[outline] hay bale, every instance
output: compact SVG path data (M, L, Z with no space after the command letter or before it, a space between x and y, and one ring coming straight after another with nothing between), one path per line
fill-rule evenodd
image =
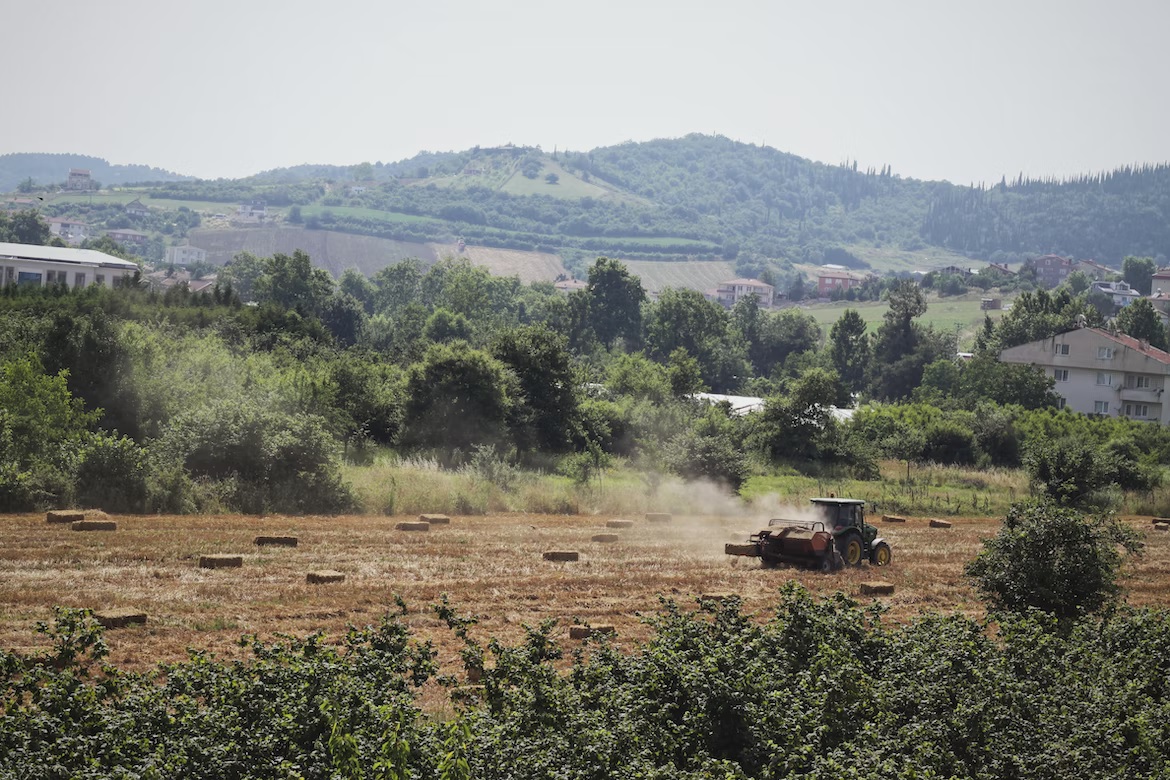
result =
M307 573L306 578L308 584L323 584L344 582L345 578L344 574L340 572L332 570L321 570L319 571L312 571Z
M862 582L860 585L860 593L863 595L892 595L895 591L895 587L892 583L881 581L873 581L869 582Z
M105 629L115 629L133 625L144 625L147 621L147 615L139 610L121 608L101 611L95 613L95 620Z
M46 513L46 522L50 524L63 524L67 523L80 522L85 520L85 513L80 510L53 510Z
M756 544L750 543L725 543L725 555L748 556L750 557L759 555L759 548Z
M240 568L243 564L243 557L239 555L235 555L213 554L214 555L201 555L198 562L199 568L207 569L230 568Z
M670 523L672 520L672 515L669 513L645 513L645 520L650 523L655 523L659 524L664 523Z
M298 547L298 537L294 536L257 536L254 540L254 545L259 546L273 546L294 547Z
M720 591L718 592L703 593L698 597L700 602L705 601L713 601L721 603L742 598L737 593Z
M601 533L600 534L596 534L591 537L591 542L606 543L610 543L619 541L620 537L617 533Z
M1154 517L1150 519L1153 524L1157 524L1161 523L1166 524L1170 524L1170 518L1162 517Z
M1166 522L1161 522L1153 524L1154 530L1163 532L1170 531L1170 523Z
M395 530L411 532L422 532L429 531L430 527L430 523L426 522L400 522L395 525Z
M579 560L579 553L576 551L565 551L545 551L542 555L543 559L548 561L569 562L574 562Z
M570 626L570 639L581 640L586 639L594 635L606 634L607 635L614 635L616 631L613 625L600 625L594 626L582 625Z
M946 529L952 527L952 522L940 519L931 519L929 525L933 528L939 528Z
M904 517L892 515L882 515L882 522L889 523L904 523L908 520Z
M114 521L82 520L71 523L71 529L74 531L117 531L117 523Z
M429 525L445 525L450 524L450 517L442 514L421 514L418 521L427 523Z
M633 521L624 519L611 519L606 522L606 527L614 529L625 529L633 527Z

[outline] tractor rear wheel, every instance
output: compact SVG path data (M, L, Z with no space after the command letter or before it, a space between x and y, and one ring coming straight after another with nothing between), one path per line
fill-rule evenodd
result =
M850 533L839 540L838 544L846 565L851 566L858 566L862 563L863 551L863 546L861 538L857 533Z
M884 566L889 564L892 557L892 551L888 544L882 542L875 546L871 554L871 562L875 565L880 566Z

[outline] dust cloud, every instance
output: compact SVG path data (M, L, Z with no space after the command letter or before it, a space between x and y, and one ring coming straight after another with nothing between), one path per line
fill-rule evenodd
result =
M823 521L821 514L810 506L797 504L791 498L772 493L745 500L731 493L726 486L704 480L684 482L674 477L662 478L655 497L651 499L652 511L673 511L674 517L668 532L664 527L664 538L692 554L715 558L724 556L723 545L728 542L745 542L751 534L767 527L770 519L779 518L802 523Z

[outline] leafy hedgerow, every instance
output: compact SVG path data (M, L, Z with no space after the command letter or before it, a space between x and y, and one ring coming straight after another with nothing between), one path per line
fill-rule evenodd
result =
M415 642L396 615L330 644L319 635L267 644L246 637L254 657L248 662L222 663L199 653L150 675L128 675L104 666L102 633L84 611L60 610L55 625L43 627L53 649L32 659L0 651L5 687L0 703L0 776L39 778L473 778L488 780L650 778L1151 778L1167 776L1170 739L1170 612L1135 609L1065 622L1034 612L986 623L959 616L925 616L906 626L885 626L877 608L863 609L842 595L819 600L792 583L781 590L773 617L763 622L742 614L736 601L702 601L696 611L665 600L648 643L621 651L607 640L589 641L566 661L551 621L534 627L515 645L473 640L473 619L461 617L445 602L435 610L464 641L463 663L479 675L479 686L459 685L457 675L438 676L431 646ZM450 688L456 715L446 723L424 716L415 701L419 688L437 682Z

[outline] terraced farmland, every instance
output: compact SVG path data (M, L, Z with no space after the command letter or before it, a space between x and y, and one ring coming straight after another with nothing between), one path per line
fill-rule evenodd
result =
M630 261L623 261L631 273L641 278L643 287L649 291L660 291L668 288L689 289L704 291L715 288L720 283L737 277L734 266L730 262L720 261Z

